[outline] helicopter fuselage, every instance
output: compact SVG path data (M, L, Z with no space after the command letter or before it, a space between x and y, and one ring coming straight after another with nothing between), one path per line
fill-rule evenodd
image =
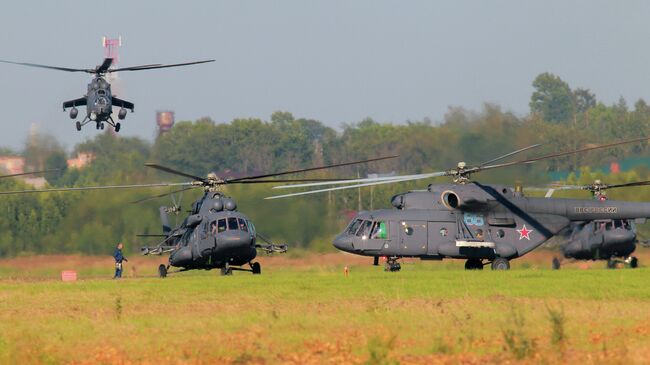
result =
M628 257L635 251L637 238L635 221L630 219L625 220L619 219L602 219L584 223L573 229L571 235L566 244L562 247L562 251L565 258L581 260L608 260L613 257Z
M392 200L393 209L378 210L359 213L345 230L335 238L333 245L338 249L363 256L416 257L424 259L456 258L493 261L498 258L509 260L522 256L539 246L575 221L583 221L601 219L630 219L650 217L650 204L625 202L545 198L529 198L504 186L489 186L476 183L463 184L430 185L427 191L410 192L394 196Z
M221 196L217 193L210 193L193 204L192 215L187 217L179 227L171 231L168 244L174 247L170 255L169 262L171 266L187 270L192 269L204 269L223 268L230 265L239 266L249 263L257 256L255 227L248 217L235 210L234 201Z

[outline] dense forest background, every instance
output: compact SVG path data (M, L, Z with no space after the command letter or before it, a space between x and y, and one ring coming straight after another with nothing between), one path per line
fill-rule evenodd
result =
M295 117L289 112L273 112L269 120L237 119L227 123L217 123L210 119L178 122L171 131L157 138L154 142L102 133L68 151L51 136L40 134L31 135L22 151L0 150L1 155L23 155L30 170L58 168L60 172L44 175L51 187L64 187L184 181L176 177L143 167L145 162L155 162L200 176L214 171L221 177L238 176L295 169L395 154L400 158L362 165L340 168L303 175L311 177L363 177L370 173L417 173L443 170L453 167L460 161L475 164L538 142L544 145L514 158L523 158L613 141L650 135L650 106L641 98L630 107L624 99L613 105L605 105L587 89L573 89L557 76L545 72L534 79L529 115L519 116L504 110L499 105L487 104L478 112L452 106L441 122L425 120L402 123L381 123L368 119L334 129L316 120ZM80 252L90 254L109 254L116 241L123 241L132 252L147 242L135 237L140 233L160 233L158 206L171 203L169 197L132 205L135 200L166 192L167 188L14 195L0 195L0 256L39 253ZM344 227L352 212L362 209L388 208L391 195L411 189L425 189L427 184L448 181L443 178L268 201L262 198L278 193L271 186L251 185L225 187L225 193L235 198L241 211L251 217L260 232L276 241L311 250L331 250L331 238ZM610 183L650 179L650 147L647 142L482 173L473 177L485 183L513 184L519 180L526 186L539 186L562 177L571 183L591 183L596 177ZM650 202L650 188L611 190L610 198ZM93 152L97 158L85 169L66 169L66 158L79 152ZM0 191L31 189L18 179L1 179ZM198 189L182 196L182 205L186 208L202 193ZM621 173L610 173L606 166L615 160L627 167ZM589 192L557 192L555 196L589 198ZM647 237L644 225L641 232Z

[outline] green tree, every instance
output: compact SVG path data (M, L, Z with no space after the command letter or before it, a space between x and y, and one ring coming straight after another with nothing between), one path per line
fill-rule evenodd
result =
M536 77L532 84L535 89L532 95L529 105L532 113L537 113L541 114L544 120L555 123L560 123L570 121L573 113L573 95L568 84L559 77L550 73L542 73Z

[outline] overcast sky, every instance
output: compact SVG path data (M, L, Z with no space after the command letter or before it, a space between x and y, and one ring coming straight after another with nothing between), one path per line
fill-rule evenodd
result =
M440 122L450 105L479 110L484 102L496 103L519 114L527 113L532 81L538 73L548 71L559 75L573 87L590 88L600 100L613 104L622 95L630 105L638 98L650 99L650 2L644 1L421 1L303 1L38 1L7 1L0 13L0 59L83 68L98 65L103 57L102 36L122 36L121 66L155 63L171 63L210 58L218 59L215 63L184 68L121 73L121 97L135 103L136 113L129 114L120 134L154 137L156 109L174 109L178 120L193 120L206 116L223 123L242 116L267 119L274 110L287 110L296 116L318 119L333 127L370 117L379 121L403 122L427 117ZM62 101L83 96L90 75L54 71L0 64L0 145L20 149L32 125L57 137L69 147L98 133L91 124L79 133L61 106Z

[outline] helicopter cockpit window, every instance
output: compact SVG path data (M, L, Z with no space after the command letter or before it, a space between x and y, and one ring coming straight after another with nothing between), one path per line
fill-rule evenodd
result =
M217 232L217 221L214 221L210 223L209 233L216 234Z
M228 218L228 229L231 230L238 230L238 225L237 218L233 217L229 217L231 218Z
M371 228L373 222L371 221L364 220L363 223L358 231L356 235L360 237L366 237L366 239L369 235Z
M614 228L619 229L623 228L623 224L622 220L614 220Z
M607 231L611 230L613 225L612 226L612 222L607 222L605 226L605 230L607 230Z
M360 219L356 219L350 224L346 232L349 234L353 235L356 234L357 231L359 227L363 221Z
M105 90L98 90L97 93L99 95L104 95L106 94Z
M247 232L248 232L248 228L247 224L245 220L241 218L238 219L239 225L240 230Z
M370 236L371 239L386 239L387 237L387 232L386 223L382 221L379 221L374 224L371 235Z
M222 232L226 231L226 221L225 219L221 219L219 220L218 221L218 232Z

